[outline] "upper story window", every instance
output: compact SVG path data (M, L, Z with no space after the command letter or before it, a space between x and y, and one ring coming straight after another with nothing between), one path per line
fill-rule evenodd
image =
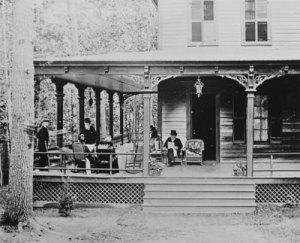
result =
M205 45L209 45L216 44L216 37L215 16L214 1L210 0L191 0L190 5L190 10L189 33L189 46Z
M270 41L270 33L269 29L270 29L268 9L268 1L266 0L245 0L245 12L244 39L246 44L262 44L266 43Z

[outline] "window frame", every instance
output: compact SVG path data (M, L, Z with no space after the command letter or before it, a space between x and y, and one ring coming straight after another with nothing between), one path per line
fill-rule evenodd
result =
M242 11L241 30L241 38L242 42L241 45L244 46L271 46L272 44L271 25L272 27L271 18L271 8L270 1L266 0L267 6L267 18L263 19L258 19L257 16L257 3L256 5L257 0L255 0L255 19L253 20L246 20L246 13L245 15L246 9L246 0L243 0L242 8L241 13ZM258 22L267 22L267 41L258 41ZM255 41L246 41L246 22L254 22L255 24Z
M267 108L268 113L267 117L260 116L259 118L255 117L255 111L254 111L253 116L253 143L256 144L266 144L270 143L270 131L271 127L270 120L270 99L268 94L257 94L256 93L255 98L259 96L262 97L266 97L268 103L266 104L268 105ZM263 131L263 130L267 132L267 140L261 141L263 140L255 140L255 134L254 136L255 130L259 130L260 132L260 139L261 137L261 131ZM260 129L255 129L254 124L255 124L255 120L259 120L262 127L262 120L266 120L267 122L267 127L268 128L264 129L260 127ZM255 110L255 102L254 100L254 110ZM261 106L258 107L261 109ZM260 114L261 116L261 111Z
M194 0L189 0L188 3L188 30L187 46L190 47L209 46L218 46L218 34L217 36L218 30L217 11L217 7L216 0L198 0L201 4L201 13L202 17L201 20L192 20L192 1ZM214 31L215 41L203 41L203 22L210 22L214 24ZM202 23L201 26L201 31L202 41L192 41L192 23L194 22L198 22ZM209 1L213 2L213 15L214 19L212 20L204 20L204 3L205 1Z

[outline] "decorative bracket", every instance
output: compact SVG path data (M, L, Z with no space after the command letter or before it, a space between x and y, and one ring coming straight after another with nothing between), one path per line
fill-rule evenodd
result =
M151 79L152 87L157 85L161 82L165 80L168 80L169 79L178 77L178 75L160 75L158 76L151 76Z
M180 66L180 74L183 74L184 72L184 66Z
M104 73L107 74L109 73L109 67L108 66L104 66Z
M247 75L219 75L223 78L228 78L236 81L244 87L247 88L248 80L248 79Z
M65 74L68 74L69 72L69 67L68 66L64 66L64 70Z
M244 87L248 91L253 91L255 92L259 86L263 84L267 80L282 76L283 75L269 75L263 74L255 75L253 66L250 66L249 73L248 75L219 75L223 78L225 77L236 81Z

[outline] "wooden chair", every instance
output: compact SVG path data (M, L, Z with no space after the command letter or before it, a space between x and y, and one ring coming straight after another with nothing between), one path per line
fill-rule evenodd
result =
M88 169L92 168L90 166L90 161L86 158L85 151L85 146L83 144L79 143L74 143L72 146L73 153L74 157L75 165L76 166L80 168L84 168ZM90 170L86 170L86 174L90 174L91 172Z
M203 157L202 154L204 150L204 144L203 140L199 139L189 139L191 140L187 140L185 146L185 160L186 164L189 163L194 163L202 165L203 161Z
M129 158L126 156L126 162L125 166L126 172L133 174L139 173L142 168L143 160L143 155L138 155L134 154L136 155L130 155ZM143 142L139 141L138 141L134 143L134 149L129 151L131 152L129 153L143 153Z

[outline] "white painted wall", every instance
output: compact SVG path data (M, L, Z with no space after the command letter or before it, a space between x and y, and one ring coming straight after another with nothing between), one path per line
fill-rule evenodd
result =
M258 46L260 50L264 48L296 48L300 51L300 0L269 0L270 12L271 42L271 46ZM189 0L159 0L158 6L159 18L159 49L164 50L178 48L178 47L185 48L188 46L188 6ZM243 46L243 23L244 0L215 0L215 15L217 23L217 45L220 47L231 48L252 48L256 50L258 47L248 46ZM205 48L205 46L201 46L199 47L188 47L191 48Z

